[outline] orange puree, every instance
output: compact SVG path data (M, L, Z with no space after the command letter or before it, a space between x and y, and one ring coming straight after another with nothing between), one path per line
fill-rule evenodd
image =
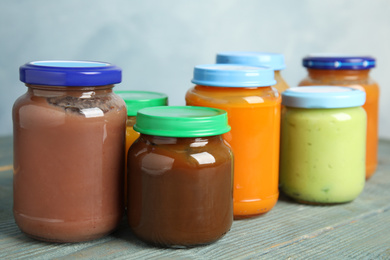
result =
M228 122L231 127L231 131L223 135L224 139L229 143L232 148L234 156L234 215L235 219L246 218L265 213L272 209L276 203L278 198L278 180L279 146L280 122L280 108L281 98L276 90L271 87L216 87L196 85L186 93L186 101L187 105L203 106L224 109L228 114Z
M366 102L363 106L367 114L367 130L366 153L366 177L367 179L373 175L377 167L378 133L378 114L379 92L379 87L377 83L369 77L369 69L359 70L337 70L315 69L308 69L308 76L298 84L301 86L323 85L346 86L366 91Z
M134 116L128 116L126 124L126 160L127 162L127 157L128 151L133 142L141 135L133 129L133 127L136 121L136 117ZM125 183L127 183L126 181ZM127 163L126 164L127 166Z

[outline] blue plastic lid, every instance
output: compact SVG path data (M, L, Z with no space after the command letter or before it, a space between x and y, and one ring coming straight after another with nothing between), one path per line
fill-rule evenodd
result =
M218 53L216 59L216 63L221 64L240 64L244 65L260 67L264 66L266 67L270 67L274 70L281 70L285 68L284 55L277 53L257 52L241 51L232 51L228 52L222 52Z
M271 68L265 67L256 67L246 66L234 64L209 64L205 65L201 65L195 66L193 78L191 82L195 84L207 86L230 87L258 87L271 86L276 84L274 77L274 72Z
M89 61L75 61L54 60L50 61L34 61L26 64L20 67L20 80L25 83L30 84L56 86L97 86L115 84L121 82L121 70L120 68L109 63Z
M346 69L359 70L374 68L376 64L375 58L368 56L356 56L352 55L332 54L311 54L304 58L303 59L303 66L307 68L319 69L340 70Z
M296 87L285 90L282 94L282 104L289 107L308 108L341 108L362 106L365 102L366 96L365 92L357 89L345 87L331 86L307 86L305 87Z

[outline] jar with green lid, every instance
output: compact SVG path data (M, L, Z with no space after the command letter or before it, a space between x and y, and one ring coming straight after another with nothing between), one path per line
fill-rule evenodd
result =
M137 120L134 129L142 134L131 146L128 153L128 202L127 209L129 225L136 236L142 240L155 245L170 247L186 247L207 244L217 240L230 230L233 219L233 193L232 189L233 157L231 150L224 142L221 135L231 130L227 122L227 113L223 110L211 108L184 106L161 106L142 109L138 111Z
M329 204L349 202L356 198L362 191L365 183L365 154L366 132L366 114L362 106L365 101L365 91L345 87L325 86L307 87L292 88L282 93L281 147L280 170L280 189L288 196L300 202L316 204Z
M168 98L165 94L157 92L143 91L122 90L120 91L115 91L115 93L121 97L125 101L127 110L126 133L126 139L125 158L127 158L127 154L130 147L133 142L141 135L132 128L136 122L136 117L137 111L143 108L149 107L160 106L168 106ZM125 166L125 177L124 181L125 185L124 193L125 199L125 204L126 206L127 192L127 169Z
M158 106L168 106L168 99L167 95L158 92L142 91L120 90L122 91L115 91L115 93L121 97L125 101L127 110L126 135L126 155L128 150L131 145L139 136L138 132L134 131L133 127L136 121L137 111L142 108Z

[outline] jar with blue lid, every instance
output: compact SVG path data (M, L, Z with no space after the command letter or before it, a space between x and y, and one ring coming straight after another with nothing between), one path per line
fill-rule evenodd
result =
M379 111L379 98L380 92L379 85L371 78L370 73L371 69L375 68L376 64L375 58L365 55L365 56L342 54L323 54L312 54L304 57L302 62L303 66L307 68L308 75L298 84L301 86L314 86L318 85L339 86L343 86L363 90L366 94L366 101L363 107L367 114L367 128L366 151L366 179L370 178L375 173L378 162L378 133Z
M282 96L281 145L280 170L280 190L293 199L303 203L318 204L331 204L348 202L353 200L362 192L365 182L365 152L366 130L366 114L362 106L365 101L365 93L360 90L345 87L325 86L311 86L307 87L293 88L285 91Z
M123 190L126 116L126 106L122 99L113 92L114 84L121 82L121 68L105 62L81 61L63 61L37 61L28 63L20 67L20 79L27 87L27 92L16 100L13 107L14 147L14 215L16 223L25 234L36 239L53 242L75 242L95 239L110 233L115 230L123 215Z
M266 52L244 51L228 51L226 52L221 52L217 53L216 59L216 63L221 64L237 64L258 67L268 67L274 70L274 75L276 83L273 87L277 89L280 93L289 88L288 84L286 82L283 78L281 74L281 70L285 69L285 62L283 54L277 53Z

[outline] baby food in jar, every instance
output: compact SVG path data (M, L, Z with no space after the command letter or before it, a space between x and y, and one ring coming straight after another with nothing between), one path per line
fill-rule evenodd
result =
M378 159L378 120L379 98L379 85L369 76L370 69L375 67L375 59L369 56L338 55L330 54L313 54L303 59L303 66L307 68L308 72L308 76L299 83L300 86L321 85L344 86L359 89L366 92L366 101L363 107L367 114L367 128L366 151L366 177L367 179L374 174L377 167Z
M112 92L113 84L121 82L121 69L108 63L102 62L74 61L37 61L28 63L20 67L20 80L26 84L27 92L16 100L13 108L14 146L14 172L13 181L14 205L13 210L16 223L23 232L29 236L41 240L57 242L75 242L95 239L110 233L115 230L123 215L123 178L124 170L126 107L122 99Z
M194 70L194 76L192 82L198 84L187 91L186 98L187 105L211 107L223 109L228 112L228 118L231 131L223 135L224 139L231 145L235 157L234 172L234 213L235 219L253 217L267 212L273 208L278 198L278 179L280 124L280 108L281 98L277 90L272 87L275 83L272 69L229 64L197 65Z
M281 156L280 163L280 189L288 196L300 202L319 204L328 204L349 202L356 198L363 189L365 181L365 149L366 127L366 114L362 106L365 101L365 92L345 87L314 86L310 87L292 88L285 91L282 95Z
M166 106L168 103L168 98L166 94L156 92L144 91L140 91L123 90L119 91L114 92L121 97L125 101L127 110L126 133L126 146L125 150L126 166L127 164L127 154L130 147L133 142L141 135L132 128L136 122L136 115L138 110L143 108L157 106ZM127 194L127 167L125 167L125 179L124 192L125 204L126 206Z
M274 75L276 83L273 87L277 89L280 93L284 91L289 88L288 84L286 83L281 74L281 70L285 69L285 65L284 56L279 53L260 52L240 51L230 51L228 52L222 52L218 53L216 59L216 63L223 64L238 64L259 67L271 67L274 71Z
M230 128L227 123L227 115L225 111L217 109L199 107L162 106L145 108L138 111L136 123L134 129L141 133L140 137L133 143L128 152L128 222L135 235L147 243L169 247L187 247L211 243L217 240L230 230L233 219L233 197L232 190L233 158L230 148L223 140L221 134L228 132Z
M157 92L143 91L122 90L114 92L121 97L125 101L127 110L126 135L126 158L127 156L127 152L132 143L139 137L139 132L134 131L133 127L136 121L136 116L138 110L143 108L157 106L164 106L168 105L168 99L167 95Z

